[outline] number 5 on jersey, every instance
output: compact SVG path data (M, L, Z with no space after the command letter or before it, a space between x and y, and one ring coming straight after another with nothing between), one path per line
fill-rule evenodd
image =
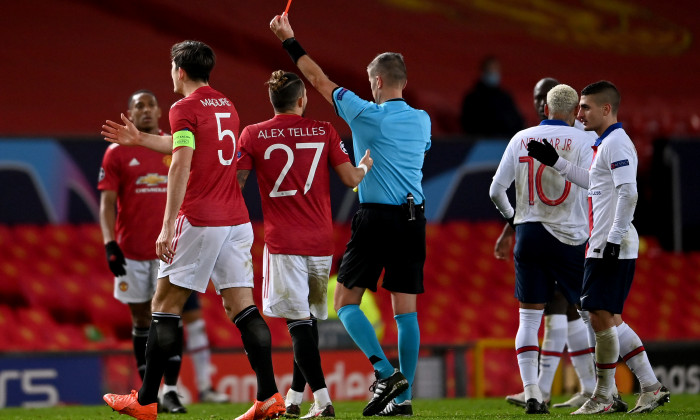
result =
M235 137L234 133L230 130L226 129L222 131L221 120L223 118L230 118L232 113L215 113L218 129L219 141L223 141L226 136L230 136L233 146L233 153L230 159L224 159L223 154L221 149L218 150L218 154L219 160L221 164L227 166L232 164L235 154L236 146Z

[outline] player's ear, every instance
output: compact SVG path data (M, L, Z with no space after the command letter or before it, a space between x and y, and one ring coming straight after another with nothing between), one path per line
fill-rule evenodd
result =
M131 110L127 110L126 115L129 120L129 121L133 122L133 120Z
M185 71L182 67L178 67L177 69L178 73L178 79L181 80L185 80L185 79L187 75Z
M544 106L544 114L546 118L549 118L549 109L548 104L545 103Z

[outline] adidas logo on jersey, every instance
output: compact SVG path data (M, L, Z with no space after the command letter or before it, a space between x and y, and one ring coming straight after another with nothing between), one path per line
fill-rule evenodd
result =
M140 162L135 158L134 158L129 162L129 166L136 166L140 165Z

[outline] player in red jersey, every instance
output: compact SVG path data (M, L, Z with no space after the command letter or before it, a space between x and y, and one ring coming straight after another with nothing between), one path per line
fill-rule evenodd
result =
M114 144L107 149L100 172L98 187L101 191L100 220L109 267L115 276L114 296L118 300L129 305L133 325L132 334L134 350L139 374L143 378L146 361L145 357L146 343L151 320L151 300L155 290L158 261L154 251L153 243L159 232L166 200L167 174L171 157L140 147L127 147ZM187 333L187 350L191 353L197 379L200 401L211 402L226 402L229 397L213 390L211 379L211 364L208 338L197 295L192 293L183 310L183 319ZM162 111L154 94L147 90L140 90L129 96L128 107L129 118L139 130L152 134L163 135L157 124ZM163 401L160 408L165 412L178 413L187 412L179 400L176 386L181 364L182 347L178 354L169 360L164 375Z
M272 366L270 331L254 304L252 292L253 274L250 250L254 236L236 177L236 144L239 127L237 111L229 99L209 86L209 75L215 63L215 54L208 45L197 41L184 41L173 46L171 50L172 67L171 74L175 91L185 97L172 106L169 114L172 136L156 136L139 132L134 125L122 116L125 126L110 122L103 126L106 137L121 144L141 144L162 152L173 151L172 162L168 176L168 193L161 231L156 242L156 252L161 260L152 308L153 316L148 338L146 371L141 389L128 395L105 394L104 400L115 410L139 419L155 419L157 392L164 371L164 361L173 355L178 338L177 328L184 303L192 291L204 292L210 280L221 295L226 314L239 328L246 353L258 379L257 399L252 408L237 419L252 420L276 417L284 413L284 402L277 390Z
M357 168L352 165L340 137L330 123L317 121L303 117L307 102L306 90L303 81L295 74L277 70L267 83L275 115L272 119L246 127L241 133L238 166L238 181L243 186L251 170L255 168L261 198L265 233L265 245L263 269L263 313L268 316L285 318L293 341L295 365L292 385L285 399L287 415L297 417L306 381L314 393L314 403L306 417L335 417L322 369L318 347L318 331L316 319L327 319L327 288L333 253L333 231L329 187L329 166L333 167L343 183L350 187L356 187L373 164L368 150Z

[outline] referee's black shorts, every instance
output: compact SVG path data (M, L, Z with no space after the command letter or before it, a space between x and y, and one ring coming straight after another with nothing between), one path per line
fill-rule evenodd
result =
M426 221L422 206L415 206L415 220L409 221L407 206L398 206L364 203L353 217L351 238L347 245L338 274L338 282L349 288L357 287L366 288L376 292L378 280L383 269L385 270L382 287L392 292L415 294L424 293L423 270L426 257Z

